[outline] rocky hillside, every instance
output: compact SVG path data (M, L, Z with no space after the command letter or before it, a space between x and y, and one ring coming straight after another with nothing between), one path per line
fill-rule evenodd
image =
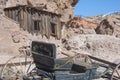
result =
M0 0L0 15L1 15L5 12L3 10L5 6L6 1L4 0Z
M95 15L97 16L93 16L85 17L86 20L99 23L103 20L102 16L104 15Z
M120 40L119 36L120 32L120 26L118 25L120 21L120 19L119 21L120 16L116 15L111 15L106 17L105 17L101 20L100 24L96 23L99 24L95 26L95 22L93 21L92 20L92 24L91 26L90 21L85 19L85 20L81 18L81 21L78 17L77 21L76 18L70 21L67 26L69 26L65 29L64 29L63 33L64 35L62 40L63 44L62 48L63 47L66 50L70 52L68 53L74 54L78 53L82 54L86 54L86 53L105 60L113 62L119 59L120 57ZM88 23L88 25L85 24ZM78 24L75 24L76 23Z
M19 25L18 23L12 20L5 16L4 15L3 9L6 7L12 7L20 5L24 5L38 8L42 10L43 10L54 13L59 14L61 14L61 22L63 23L67 23L67 21L68 21L74 17L74 8L75 4L79 1L77 0L35 0L37 1L31 0L7 0L7 3L6 0L0 0L0 1L4 3L0 3L0 42L1 40L0 46L1 44L0 49L0 55L3 55L0 58L3 59L4 57L4 61L0 62L1 63L3 63L11 57L9 56L13 56L16 55L20 53L19 49L24 48L31 46L31 42L34 40L37 41L41 41L45 42L52 43L56 44L57 48L57 53L58 55L61 51L61 45L62 45L60 40L56 40L55 38L51 37L50 36L50 40L45 37L42 37L40 34L39 36L34 34L29 34L28 32L20 30ZM8 58L5 58L6 57Z
M74 16L74 6L77 4L78 0L35 0L37 1L31 0L8 0L6 3L6 7L12 7L20 5L28 5L29 6L38 8L42 10L48 11L54 13L61 14L61 20L62 22L66 22L73 18Z
M75 17L69 21L67 26L70 27L75 28L79 28L79 27L87 29L95 29L99 24L95 22L87 20L83 18L79 17Z
M1 58L0 63L4 63L5 60L10 58L11 56L19 54L18 53L18 49L19 47L18 48L19 45L14 44L13 39L12 41L12 36L10 35L12 35L14 31L18 31L19 29L19 24L18 23L13 21L13 20L6 18L8 17L2 16L0 14L0 43L1 41L0 46L0 56L1 54L0 58L0 60Z

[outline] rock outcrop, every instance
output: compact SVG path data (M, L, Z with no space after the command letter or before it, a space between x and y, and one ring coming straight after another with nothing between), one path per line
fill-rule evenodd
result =
M96 34L95 30L94 30L98 25L98 23L88 21L80 17L75 17L69 21L66 26L68 27L64 27L62 33L63 33L62 37L64 38L67 36L65 35L66 33L69 38L69 35L80 34Z
M112 19L104 19L96 29L96 33L99 34L105 34L112 35L114 31L114 25L115 23L110 20Z
M62 48L68 51L69 51L69 53L73 55L74 54L78 54L76 53L82 54L86 54L86 53L90 55L94 56L98 58L112 62L113 62L117 59L119 59L120 55L119 51L120 49L120 40L116 35L117 30L119 30L119 26L117 26L115 22L117 22L114 19L109 17L109 18L105 19L100 23L101 27L99 27L99 30L101 30L101 34L103 33L103 35L102 35L96 34L95 30L93 29L96 27L90 26L89 27L90 22L85 22L85 20L84 19L79 21L79 17L78 19L74 19L72 20L68 23L68 27L64 28L63 32L62 41ZM86 25L85 27L86 23L88 23L87 26L86 28ZM85 29L86 30L89 30L87 31L86 32L85 34ZM80 26L83 24L84 26ZM91 31L92 33L89 32ZM114 58L113 56L114 54Z
M31 0L8 0L6 6L7 7L14 7L20 5L26 5L38 8L42 10L43 10L54 13L61 14L61 21L66 23L68 21L74 17L74 6L77 4L78 0L35 0L37 1Z
M120 52L119 54L120 46L120 39L113 36L106 35L102 36L104 35L94 35L96 34L92 35L94 34L90 35L89 34L87 35L83 35L75 34L71 36L66 38L66 40L64 40L63 44L63 48L64 48L68 51L75 54L86 54L86 53L90 55L94 56L98 58L100 58L104 60L111 61L109 62L114 62L116 60L120 58ZM114 54L114 58L113 56Z
M102 21L101 22L100 24L95 30L97 34L102 34L106 35L104 34L109 35L113 35L117 37L120 37L120 26L118 25L119 23L118 24L119 19L118 21L114 18L112 17L108 17Z
M5 6L5 2L6 4L5 0L0 0L0 15L1 15L5 12L3 10Z
M87 29L95 29L99 24L94 22L88 21L80 17L75 17L68 22L68 27L76 28L80 28L81 27Z
M20 46L15 44L14 43L12 40L11 34L15 31L18 31L19 29L19 24L16 22L12 20L7 18L8 17L2 16L0 16L0 43L1 41L0 46L1 44L0 49L0 54L4 55L8 54L7 55L9 54L14 55L12 54L16 55L15 54L17 55L18 53L18 49L17 51L18 48L16 47Z

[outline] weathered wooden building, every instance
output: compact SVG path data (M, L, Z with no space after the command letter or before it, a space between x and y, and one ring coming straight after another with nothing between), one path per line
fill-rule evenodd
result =
M26 6L15 6L17 7L12 7L6 8L4 9L5 13L5 15L14 20L18 22L19 22L20 26L20 30L21 29L28 31L30 33L34 34L34 33L39 35L46 36L48 38L50 38L50 36L54 36L55 38L60 39L61 37L61 25L60 16L61 18L60 14L58 14L54 13L41 10L38 8Z

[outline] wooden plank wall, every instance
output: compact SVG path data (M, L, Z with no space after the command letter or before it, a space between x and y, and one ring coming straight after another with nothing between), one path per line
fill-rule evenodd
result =
M37 10L33 8L27 7L21 7L19 8L15 8L5 9L5 15L14 20L20 23L20 28L23 30L25 30L29 32L29 33L36 34L42 34L40 35L45 36L46 36L49 40L50 36L54 36L56 39L60 39L61 37L61 26L60 17L49 12L41 11ZM50 23L54 23L55 25L55 33L52 33L52 24ZM34 23L36 21L38 22L37 27L38 25L38 30L35 30Z

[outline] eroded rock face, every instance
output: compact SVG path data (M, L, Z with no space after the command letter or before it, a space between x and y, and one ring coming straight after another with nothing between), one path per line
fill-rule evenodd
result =
M80 21L80 23L75 24L76 22L77 21L79 22L79 20L73 20L74 21L70 20L72 21L68 24L68 28L67 26L63 31L62 42L63 45L61 46L66 50L70 52L75 54L77 53L84 54L88 54L96 57L105 60L112 62L114 62L117 58L118 60L120 56L119 52L120 48L120 39L115 37L116 29L119 29L119 27L115 27L115 28L112 26L115 26L115 23L111 21L111 23L108 23L108 21L101 22L101 24L105 25L105 29L106 29L106 27L111 29L111 27L113 27L113 33L111 30L109 33L107 31L107 34L110 34L108 35L104 34L102 35L96 34L94 28L92 29L91 27L93 26L89 27L89 22L87 28L86 26L84 27L80 25L77 24L82 24L82 21ZM85 23L82 25L86 25ZM109 22L111 20L110 18ZM105 24L106 22L107 24L107 25ZM103 27L104 27L104 26L100 26Z
M69 51L73 53L85 54L88 53L90 55L94 56L98 58L100 58L104 60L111 61L109 62L113 62L118 59L119 59L120 55L119 51L120 49L120 39L118 38L113 37L115 36L103 35L81 35L77 34L79 35L74 35L66 39L66 42L64 39L63 48L64 48ZM113 56L114 54L114 58Z
M20 5L27 5L27 0L8 0L6 3L6 7L14 7Z
M0 0L0 15L1 15L5 12L3 10L5 6L5 0Z
M61 14L61 21L66 23L68 21L74 17L74 6L77 4L78 0L35 0L37 1L31 0L8 0L6 4L6 7L14 7L20 5L29 5L30 6L39 8L39 9L54 13L59 14Z
M95 30L93 30L97 27L98 23L91 22L84 19L80 17L74 17L73 19L68 22L66 26L68 27L63 28L62 34L62 38L66 38L72 35L81 34L96 34Z
M100 24L95 30L97 34L104 34L109 35L113 35L117 37L120 37L120 26L118 25L118 21L116 21L114 17L109 17L107 18L102 21L101 22Z
M96 29L96 33L99 34L105 34L112 35L114 31L114 23L111 21L107 19L104 19Z
M0 54L5 55L11 54L12 55L17 55L18 54L18 50L17 50L19 45L14 44L14 43L11 36L12 32L20 30L19 29L19 24L11 20L4 16L0 16Z
M87 29L95 29L98 25L98 23L88 21L80 17L74 17L73 19L68 22L68 27L77 28L81 27Z

